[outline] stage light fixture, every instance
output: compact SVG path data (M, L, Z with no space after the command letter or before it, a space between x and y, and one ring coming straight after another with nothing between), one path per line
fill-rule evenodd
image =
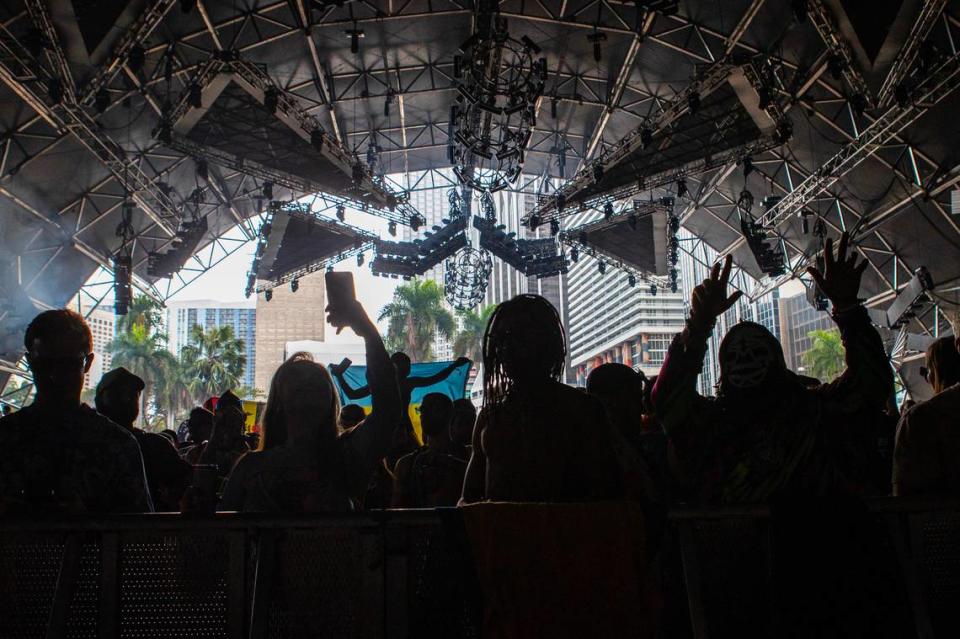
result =
M772 94L770 89L766 85L758 87L757 91L758 99L758 107L762 110L767 110L770 106L772 102Z
M595 182L599 182L603 179L604 173L604 169L602 164L598 163L593 166L593 178Z
M336 215L337 219L341 222L345 222L345 207L343 203L338 203L336 206Z
M541 218L537 215L532 215L529 220L529 227L531 231L535 231L539 227L542 222Z
M846 64L841 54L837 53L830 56L827 61L828 70L833 78L833 79L837 80L841 79L846 66Z
M396 222L391 221L388 226L388 232L390 235L395 237L397 234L397 226Z
M627 279L628 281L628 285L632 288L636 286L637 282L636 278L633 274L629 274Z
M359 42L360 38L364 37L364 31L359 29L351 29L344 32L350 39L350 47L351 53L356 54L359 52Z
M194 83L190 86L187 100L189 105L194 108L202 108L202 90L199 84Z
M364 264L365 260L365 254L361 252L357 254L357 266L361 268Z
M97 91L94 98L94 105L97 113L101 114L106 111L110 104L110 93L106 87L103 87Z
M576 247L572 247L570 253L571 262L576 263L579 261L580 254L579 253L579 249Z
M133 73L136 74L140 72L144 66L146 53L144 48L140 44L135 44L130 50L128 54L127 61L128 65Z
M606 264L604 261L600 260L597 267L600 274L605 274L606 270Z
M290 288L292 293L296 293L298 291L299 287L299 282L298 278L295 278L291 280L290 284Z
M677 181L676 185L677 191L677 197L685 197L688 193L688 188L685 179L681 177Z
M63 101L64 93L63 85L57 78L52 78L47 85L48 95L53 103L58 104Z
M657 288L656 284L652 283L651 282L649 289L649 294L653 296L657 296Z
M598 63L602 61L602 44L607 38L606 34L595 30L594 33L588 35L587 38L593 45L593 54L594 60Z
M698 92L694 91L689 94L687 100L689 112L694 115L698 112L701 105L701 98Z
M203 159L197 159L195 167L195 171L198 178L205 180L209 179L209 171L207 161Z
M264 296L266 302L270 302L272 300L273 294L271 289L269 289L265 291Z
M274 114L278 108L279 100L279 93L276 87L269 87L264 93L264 101L263 103L264 107L269 113Z
M751 156L745 156L742 161L743 167L743 172L744 178L748 177L754 170L753 160Z
M553 218L550 222L550 230L551 236L557 236L560 231L560 223L557 218Z
M311 131L311 144L315 150L319 151L323 148L325 134L320 127Z
M641 129L640 136L641 142L644 148L651 146L653 142L653 133L650 128L646 127Z
M612 202L607 202L604 206L603 211L604 219L608 221L613 217L614 213L614 207Z

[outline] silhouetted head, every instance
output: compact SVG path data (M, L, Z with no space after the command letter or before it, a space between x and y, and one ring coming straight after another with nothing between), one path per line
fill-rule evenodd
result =
M786 370L786 366L781 345L768 329L757 323L744 321L737 324L728 331L720 345L718 355L721 376L720 385L722 394L750 392L781 381Z
M602 404L612 422L621 428L628 427L640 428L642 418L644 377L627 365L615 363L605 363L593 370L588 377L586 389L589 394L596 397Z
M357 425L364 420L366 415L364 410L359 404L347 404L341 408L340 412L339 423L341 430L347 430Z
M936 340L927 348L925 358L926 378L933 388L934 393L939 393L955 384L960 383L960 353L957 348L956 342L953 337L943 337Z
M336 438L339 413L339 398L328 370L306 353L297 353L280 366L272 379L263 418L261 451L285 444L290 437L317 438L322 446ZM291 431L295 425L311 424L309 429L298 433Z
M451 440L454 445L464 449L471 444L473 430L476 421L477 411L471 400L463 398L453 401L453 409L454 413L450 429Z
M89 327L79 313L64 309L46 311L36 316L27 327L24 342L27 352L26 357L34 378L38 399L60 404L74 404L79 403L85 375L93 362L92 337Z
M213 413L201 407L196 407L191 410L187 424L188 440L196 445L208 440L212 434L213 421Z
M432 443L449 441L449 431L453 413L453 402L447 395L440 393L429 393L423 397L420 406L420 419L421 427L425 440Z
M139 414L140 406L140 395L145 386L144 381L139 377L123 367L119 367L110 371L103 375L96 388L95 403L97 411L110 419L115 423L128 429L132 428Z
M545 298L536 295L524 294L500 304L492 314L485 333L483 347L485 401L497 402L507 394L513 386L560 379L566 356L566 345L562 323L556 310Z
M398 378L401 379L407 378L410 374L411 368L411 360L409 356L402 352L396 352L390 358L394 366Z

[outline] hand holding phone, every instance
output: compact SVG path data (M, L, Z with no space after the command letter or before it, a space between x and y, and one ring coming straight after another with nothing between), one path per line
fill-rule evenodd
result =
M363 336L372 331L376 331L356 297L352 273L327 271L325 278L328 300L327 313L328 311L327 321L338 330L335 332L339 335L345 327L352 328L357 334Z

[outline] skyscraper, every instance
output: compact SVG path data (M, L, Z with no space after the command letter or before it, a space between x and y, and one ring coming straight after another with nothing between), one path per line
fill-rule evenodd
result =
M231 326L236 337L244 342L246 361L242 384L250 388L254 387L255 379L257 343L256 336L256 311L254 301L230 302L223 302L208 300L193 300L167 303L167 312L168 348L175 355L179 357L182 348L190 343L190 332L193 326L198 325L207 330L224 326Z
M256 325L255 388L267 392L273 375L284 359L287 342L304 341L323 341L325 328L325 290L324 273L316 272L299 278L297 291L293 292L288 284L271 290L269 302L265 293L258 293L256 301Z
M785 357L788 367L797 372L804 372L803 355L813 345L808 333L817 330L830 330L836 327L828 312L816 310L808 301L806 295L801 294L779 299L779 314L781 338Z
M89 307L82 309L82 313L85 317L93 337L93 345L94 361L85 377L84 388L88 389L95 388L103 374L111 369L112 357L108 350L108 346L114 337L116 317L111 307L105 306L99 306L91 311Z

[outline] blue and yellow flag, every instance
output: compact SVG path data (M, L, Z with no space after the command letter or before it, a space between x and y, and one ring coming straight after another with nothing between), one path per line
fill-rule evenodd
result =
M472 363L466 363L455 368L445 379L428 386L415 388L412 390L409 414L417 439L422 442L419 408L423 397L430 393L441 393L454 400L466 398L466 387ZM430 363L416 363L411 366L410 378L425 378L435 375L449 366L452 362L434 362ZM365 366L350 366L343 375L347 384L354 389L363 387L367 385ZM371 395L355 400L348 399L335 375L334 382L337 388L342 406L351 403L360 405L368 414L371 409Z

